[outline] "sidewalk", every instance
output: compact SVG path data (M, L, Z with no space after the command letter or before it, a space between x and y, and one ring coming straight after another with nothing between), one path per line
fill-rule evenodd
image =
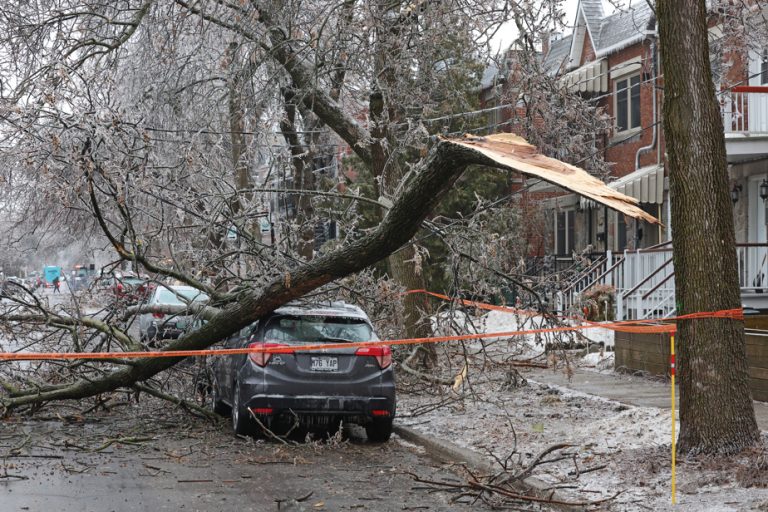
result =
M554 371L550 369L532 369L520 372L528 379L541 384L554 385L636 406L669 409L670 405L670 390L669 385L643 378L617 374L605 374L574 368L574 373L570 381L562 370ZM764 431L768 430L768 403L755 401L754 405L758 426ZM679 394L677 403L679 407Z

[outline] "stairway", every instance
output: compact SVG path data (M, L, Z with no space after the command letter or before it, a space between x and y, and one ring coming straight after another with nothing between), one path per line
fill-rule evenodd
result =
M569 281L557 295L557 308L560 314L567 315L580 312L583 293L598 284L613 287L615 291L615 320L622 320L671 317L675 314L674 291L674 269L672 263L672 250L671 243L665 243L650 248L633 251L625 251L617 256L610 251L606 252L606 256L597 260L595 264Z

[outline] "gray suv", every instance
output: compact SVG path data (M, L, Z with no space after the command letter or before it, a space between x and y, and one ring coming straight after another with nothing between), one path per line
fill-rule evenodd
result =
M287 350L283 353L250 353L246 355L221 356L215 359L213 365L212 404L214 411L220 414L231 414L234 431L238 434L255 434L259 423L269 429L285 429L297 424L306 428L333 428L342 420L364 426L370 441L383 442L389 440L396 411L395 386L390 346L301 351L302 345L373 341L377 339L369 319L359 307L335 301L331 306L300 307L296 306L282 307L224 341L227 348L261 347Z

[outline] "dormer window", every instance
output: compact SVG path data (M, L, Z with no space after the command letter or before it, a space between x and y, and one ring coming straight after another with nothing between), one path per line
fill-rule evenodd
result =
M641 127L640 126L640 75L638 74L615 81L615 107L616 131L621 132Z

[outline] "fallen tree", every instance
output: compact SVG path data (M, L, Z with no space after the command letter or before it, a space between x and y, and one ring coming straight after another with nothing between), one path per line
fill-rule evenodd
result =
M19 230L48 232L97 233L95 244L106 242L122 263L156 278L170 277L207 293L212 298L205 326L170 343L163 350L204 349L282 305L356 273L406 247L425 220L470 165L488 166L552 182L631 216L655 222L628 197L618 194L584 171L538 154L533 147L513 136L450 138L431 137L423 124L440 125L403 116L404 108L422 109L461 96L445 66L468 53L451 35L467 41L503 19L490 19L486 3L445 6L419 5L300 5L286 3L177 1L170 4L127 0L119 5L75 0L31 5L17 0L0 7L0 53L8 69L19 69L12 91L3 90L1 115L11 148L2 157L8 161L4 205L13 205L10 216ZM305 239L317 218L306 201L288 204L334 154L343 142L375 176L376 202L386 212L374 228L358 230L359 215L348 214L361 195L325 190L341 204L332 214L345 223L344 238L316 257ZM141 344L128 333L139 311L113 304L100 318L87 314L74 295L72 311L59 311L32 296L26 303L15 303L0 321L12 333L27 314L42 330L18 334L21 339L34 333L49 341L71 336L73 344L50 344L61 350L109 349L111 339L127 349ZM0 401L7 411L56 400L75 399L133 386L176 364L178 358L153 358L136 361L113 360L97 370L54 374L56 383L0 383L8 393ZM269 234L269 244L261 238L259 222L270 196L254 192L290 175L295 186L286 186L277 210L306 209ZM260 188L249 170L268 160ZM286 143L273 150L274 127L278 126ZM235 244L225 241L230 232L236 235ZM419 76L413 77L414 62L419 62ZM386 42L370 46L369 39ZM107 341L93 343L102 334Z
M202 327L168 344L163 350L190 350L203 349L241 329L269 312L330 282L357 272L384 258L410 240L425 218L469 164L489 165L529 173L539 173L562 185L582 190L592 198L640 218L654 220L635 205L635 200L610 189L584 172L534 153L522 142L507 135L463 141L442 140L437 142L415 176L374 232L332 253L302 265L284 274L257 292L245 291L233 298L219 312L212 315ZM177 363L180 358L147 358L97 380L89 379L43 391L37 388L15 392L13 398L5 398L1 401L6 409L55 400L83 398L125 387L147 379ZM515 150L527 149L529 158L523 158L515 170L510 164L521 158ZM126 252L117 242L116 250ZM125 258L132 258L132 254L124 253ZM484 150L472 149L473 144ZM90 326L99 329L97 324Z

